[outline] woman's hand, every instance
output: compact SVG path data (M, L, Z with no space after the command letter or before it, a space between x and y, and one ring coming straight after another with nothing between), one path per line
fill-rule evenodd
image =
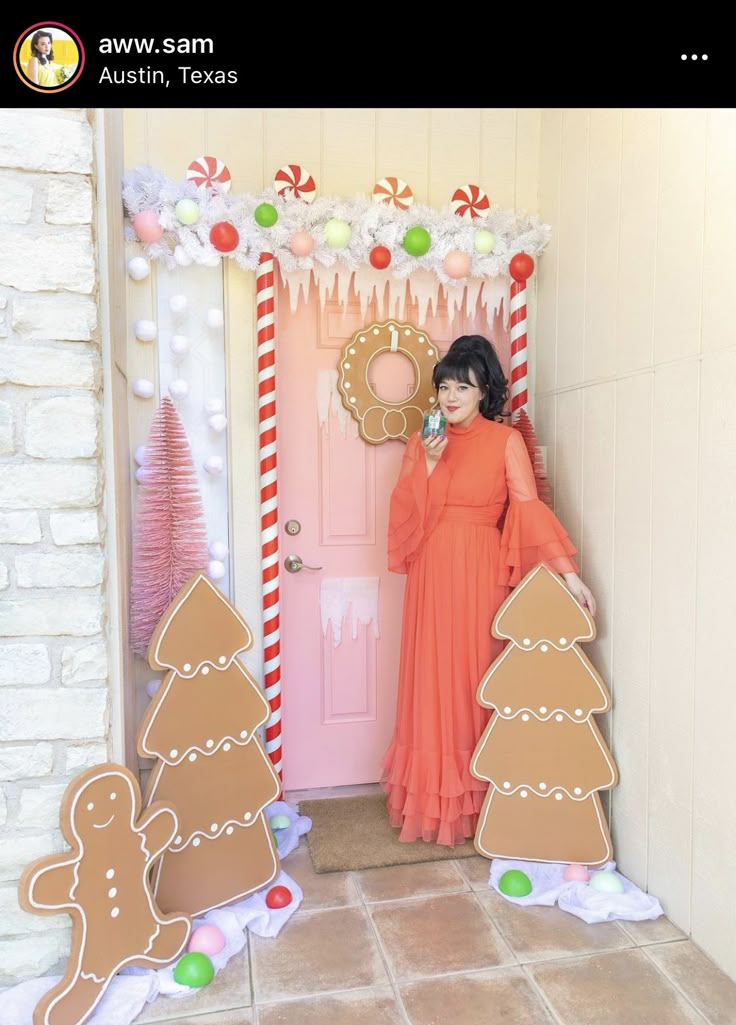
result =
M564 573L562 575L568 588L579 604L590 611L591 616L595 617L596 611L596 603L593 595L589 588L583 582L577 573Z
M447 436L429 435L422 438L422 444L424 449L427 466L427 471L428 477L432 473L447 446L448 440Z

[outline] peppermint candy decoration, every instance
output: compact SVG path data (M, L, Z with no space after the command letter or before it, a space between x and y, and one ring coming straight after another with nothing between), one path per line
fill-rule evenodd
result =
M231 175L229 169L223 162L212 156L204 156L196 159L188 166L186 176L187 180L192 182L200 188L211 188L216 184L220 186L221 190L227 192L231 187Z
M276 173L273 185L278 196L283 197L290 195L307 203L312 203L316 195L316 185L311 173L299 165L289 164L280 168Z
M377 203L385 203L401 210L406 210L414 203L414 195L408 184L398 177L390 176L382 179L375 184L373 191L373 201Z
M486 193L476 185L467 184L459 187L452 196L451 207L454 213L464 219L471 220L475 218L487 216L490 209L490 203Z

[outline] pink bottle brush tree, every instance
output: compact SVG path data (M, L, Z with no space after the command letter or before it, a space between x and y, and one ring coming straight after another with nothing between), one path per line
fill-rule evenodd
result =
M172 401L164 397L153 419L148 438L138 494L138 505L133 541L133 560L130 599L130 632L132 649L137 654L145 658L152 634L163 614L185 582L197 571L207 571L208 559L206 526L202 501L189 443L184 427Z

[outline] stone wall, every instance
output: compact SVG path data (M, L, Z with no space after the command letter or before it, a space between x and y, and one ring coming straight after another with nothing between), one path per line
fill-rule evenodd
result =
M102 505L101 363L98 332L95 227L94 123L87 111L0 110L0 987L46 972L68 951L68 916L41 917L24 913L17 904L17 881L24 866L34 858L65 847L58 826L59 804L66 782L83 767L106 760L109 731L108 671Z

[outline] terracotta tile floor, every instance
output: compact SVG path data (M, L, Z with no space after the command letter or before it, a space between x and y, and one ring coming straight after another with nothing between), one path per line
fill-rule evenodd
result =
M160 997L139 1016L137 1023L165 1022L169 1025L327 1025L546 1025L736 1025L736 985L669 921L589 925L557 908L517 908L488 888L489 862L481 857L347 873L315 874L304 837L299 848L285 859L284 868L304 890L304 902L275 939L265 940L248 933L248 947L221 972L210 987L181 1002ZM286 795L291 805L304 795Z

